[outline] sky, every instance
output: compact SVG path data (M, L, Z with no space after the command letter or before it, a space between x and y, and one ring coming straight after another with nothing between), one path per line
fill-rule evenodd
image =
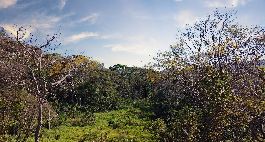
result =
M136 66L141 67L151 61L154 56L158 53L169 49L170 45L174 44L176 36L178 30L183 30L187 24L191 25L210 14L217 9L237 10L237 21L243 25L259 25L265 27L265 0L0 0L0 26L10 33L14 33L20 25L28 29L24 37L25 41L33 32L39 38L45 39L47 35L51 35L57 33L61 33L57 42L63 43L54 51L56 52L69 55L74 54L80 54L88 56L102 63L107 67L120 63L130 66Z

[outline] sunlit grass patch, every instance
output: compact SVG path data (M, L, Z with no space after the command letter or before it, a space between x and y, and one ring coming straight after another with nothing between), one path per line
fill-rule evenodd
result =
M64 125L50 130L45 129L42 136L41 141L46 142L56 141L61 142L96 141L140 141L138 142L144 141L146 142L151 141L155 141L153 135L150 131L145 128L151 121L146 118L138 117L141 115L142 111L138 109L134 108L129 108L127 109L118 110L107 112L95 113L95 124L82 127L76 126L68 126ZM33 139L28 140L33 142Z

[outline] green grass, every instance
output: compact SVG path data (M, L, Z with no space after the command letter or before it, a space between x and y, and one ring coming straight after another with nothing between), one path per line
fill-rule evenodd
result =
M144 113L140 109L132 108L128 108L126 109L118 110L107 112L95 113L95 121L93 125L85 126L84 127L64 125L58 127L50 130L43 130L41 141L46 142L81 142L85 141L89 142L93 141L97 142L98 141L123 142L127 141L144 142L150 142L154 141L154 135L146 128L150 122ZM33 139L28 140L33 142Z

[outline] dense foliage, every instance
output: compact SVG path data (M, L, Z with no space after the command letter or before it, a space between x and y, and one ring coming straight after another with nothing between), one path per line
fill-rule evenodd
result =
M35 141L51 139L63 141L69 139L76 141L208 141L265 141L265 71L264 66L265 38L264 27L245 27L235 23L231 13L220 13L216 11L205 19L179 33L176 44L172 46L170 51L160 53L151 67L147 68L130 67L119 64L113 66L108 69L98 62L81 55L64 56L55 53L47 52L54 48L51 42L56 42L56 35L51 37L43 44L32 45L32 38L25 42L22 37L11 38L4 33L0 35L0 108L1 115L0 120L0 141L32 141L34 136ZM18 32L24 32L21 27Z
M157 117L162 117L169 127L166 133L166 141L263 141L265 137L264 132L264 115L265 107L264 102L265 98L264 81L264 72L262 64L264 57L265 46L264 37L264 29L257 27L249 28L234 24L232 15L228 13L223 14L216 11L214 14L209 16L206 20L198 22L194 26L189 28L178 37L178 41L176 45L171 47L171 51L161 55L158 59L157 67L162 69L161 73L165 76L158 85L156 90L156 94L153 98L154 111Z

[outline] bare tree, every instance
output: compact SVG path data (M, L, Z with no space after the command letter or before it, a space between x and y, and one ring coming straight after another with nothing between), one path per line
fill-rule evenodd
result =
M76 69L73 65L67 66L67 68L63 68L60 73L51 79L48 74L48 69L56 62L57 58L49 58L47 53L57 47L57 39L60 34L55 34L51 36L47 36L47 39L43 43L34 45L32 43L38 39L33 39L33 35L31 33L29 38L27 42L25 39L25 35L26 29L22 27L19 27L17 34L15 38L6 37L2 36L1 43L2 41L3 48L6 52L6 57L1 57L1 59L6 58L7 62L15 62L16 67L10 68L10 72L9 80L5 82L10 82L10 87L15 86L26 89L28 93L34 95L37 99L38 105L37 107L38 111L37 120L37 124L35 130L35 142L39 142L40 134L42 128L43 120L43 105L48 104L46 98L49 93L49 90L54 86L62 84L67 78L71 76ZM61 64L70 64L71 60L61 60L59 61L65 61ZM47 120L50 121L50 116Z

